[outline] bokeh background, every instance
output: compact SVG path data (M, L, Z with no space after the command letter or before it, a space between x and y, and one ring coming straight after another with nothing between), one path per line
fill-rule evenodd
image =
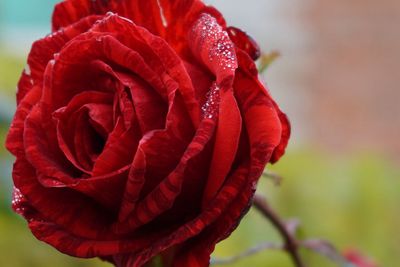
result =
M281 1L277 0L208 0L222 11L230 24L245 29L258 40L264 52L279 51L281 56L262 76L273 95L288 114L293 124L293 136L286 156L271 169L284 177L284 183L278 188L269 181L261 181L259 189L285 218L298 218L301 222L301 232L304 237L319 237L331 240L339 249L356 248L364 252L383 266L400 266L400 235L398 231L400 224L400 87L400 2L396 0L338 0L334 1L302 0ZM0 0L0 143L4 144L5 135L14 111L16 83L23 68L31 43L49 32L51 11L57 0ZM109 266L97 260L77 260L63 255L32 237L22 219L12 213L10 207L12 186L11 177L12 157L0 145L0 266L26 267L69 266ZM251 211L232 237L218 246L215 257L224 257L236 254L263 241L279 242L279 237L271 226L256 211ZM288 256L282 252L267 251L239 261L231 266L274 266L281 267L291 266ZM335 266L319 256L303 250L303 254L310 267Z

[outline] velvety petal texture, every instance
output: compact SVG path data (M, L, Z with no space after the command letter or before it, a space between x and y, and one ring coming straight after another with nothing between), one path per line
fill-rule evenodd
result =
M17 110L8 135L6 146L16 158L13 170L14 191L13 209L26 219L32 232L36 237L68 255L84 258L99 257L121 267L151 266L156 257L166 266L189 267L207 267L216 244L230 235L250 207L256 185L267 163L274 163L283 155L290 136L290 127L287 117L278 107L259 79L254 62L260 55L258 44L241 29L228 27L222 15L214 8L196 0L66 0L56 5L53 15L53 33L34 43L28 58L26 70L22 73L17 92Z

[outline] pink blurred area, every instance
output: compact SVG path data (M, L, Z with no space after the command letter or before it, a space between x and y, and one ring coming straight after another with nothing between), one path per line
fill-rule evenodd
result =
M356 0L318 1L310 1L310 8L307 22L313 34L315 49L312 54L314 65L315 74L310 85L310 92L314 98L313 117L316 126L313 135L318 140L327 145L341 149L353 148L358 149L375 149L387 152L394 156L399 157L400 145L399 139L400 133L400 52L400 1L392 0L375 1L371 0Z
M378 265L368 257L357 250L353 249L348 249L350 250L345 251L344 256L348 261L355 265L355 267L378 267Z

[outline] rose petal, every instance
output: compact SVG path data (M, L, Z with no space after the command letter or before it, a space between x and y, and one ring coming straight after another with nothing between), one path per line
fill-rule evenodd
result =
M169 87L164 85L165 81L161 80L168 73L164 73L169 69L173 70L173 66L165 66L161 64L158 55L154 55L149 46L136 38L133 25L132 28L128 28L125 34L139 42L133 42L136 46L128 47L126 46L109 33L110 29L106 29L108 32L89 32L76 38L65 47L60 53L56 61L53 82L52 91L47 92L45 101L52 104L56 108L62 107L68 103L73 96L79 93L83 90L88 90L115 91L115 82L107 71L107 66L98 64L99 59L107 60L113 64L117 69L122 67L127 69L138 75L149 84L166 100L170 92L164 91ZM120 18L117 24L113 23L112 27L121 26L129 23ZM107 18L101 23L108 24L112 24L111 18ZM172 77L179 82L182 88L185 88L182 82ZM135 52L134 48L144 50ZM92 80L87 78L92 76Z
M165 124L165 121L168 109L168 106L159 95L158 95L143 80L138 77L133 77L123 73L117 73L118 77L123 84L129 88L134 106L139 125L142 133L145 134L150 131L163 128ZM175 89L169 90L171 91Z
M238 65L236 57L235 46L229 38L228 34L217 21L214 17L204 12L194 24L188 35L188 42L193 53L200 62L204 63L216 77L217 81L217 85L223 89L231 87L236 69Z
M242 51L238 50L237 55L238 53L239 63L240 67L236 75L235 84L235 91L239 95L243 95L237 99L243 99L244 96L248 97L247 103L242 103L243 108L242 113L247 114L247 108L251 105L255 106L260 105L264 102L266 107L267 107L271 110L265 113L264 120L268 118L267 114L271 114L270 129L268 129L268 121L265 127L265 132L269 132L271 136L270 144L275 144L274 151L271 160L272 163L276 162L284 154L290 135L290 123L287 117L279 108L268 92L258 79L258 75L254 63L247 54ZM253 96L251 96L250 90L244 90L248 88L253 88ZM259 123L254 120L254 125L259 125ZM256 94L261 94L265 96L256 96ZM278 116L279 123L275 122Z
M159 129L164 127L166 117L168 109L168 104L164 102L163 98L143 79L135 74L119 71L115 71L110 67L103 66L104 71L105 71L120 81L122 87L130 88L129 89L130 96L129 97L131 102L142 133L144 134L152 130ZM172 92L178 89L178 85L171 82L168 84L164 85L171 87L165 90L168 92ZM126 110L121 110L121 116L125 117L129 112ZM124 104L119 104L119 106L126 105Z
M240 193L224 211L217 221L210 225L194 239L188 241L181 246L181 250L175 255L174 262L174 266L179 267L192 266L201 267L205 267L209 266L211 253L214 251L216 243L228 237L238 225L241 219L247 212L250 206L250 201L254 193L253 183L249 182L241 188Z
M105 175L100 175L85 179L80 179L74 184L69 186L69 188L76 190L90 197L97 202L114 214L116 210L118 210L122 200L122 196L126 182L129 169L129 166L125 166L112 172L110 172Z
M48 181L42 183L48 186L62 186L68 183L73 183L73 177L81 174L67 159L60 149L57 140L57 133L54 125L52 122L51 111L48 110L48 106L40 103L34 107L26 118L23 137L26 157L31 164L36 168L41 175L40 178L44 178ZM46 79L44 83L44 92L51 82L51 75L53 71L54 62L50 62L47 67L45 75Z
M283 113L278 106L274 100L273 102L274 106L277 112L281 122L282 128L282 132L281 141L277 147L275 149L271 158L271 163L276 163L285 153L286 148L288 144L291 133L291 127L290 122L286 114Z
M201 117L199 113L200 108L195 96L195 93L191 79L186 70L183 62L173 49L169 45L166 41L159 37L152 34L144 28L136 26L136 25L117 15L109 15L108 17L94 27L93 31L107 31L105 32L115 31L117 26L118 34L117 39L131 48L137 50L141 48L143 49L141 54L150 57L145 60L148 61L155 61L153 64L159 61L158 68L162 67L173 80L179 85L178 89L182 95L187 109L194 125L197 126ZM134 40L139 39L146 43L146 47L138 47L138 42ZM159 71L159 76L163 77L164 75ZM168 91L166 95L170 95L172 93ZM151 57L153 53L157 58ZM157 65L152 68L157 70ZM166 86L167 90L170 86ZM123 32L126 34L121 34Z
M190 161L201 153L213 135L215 127L215 122L212 120L206 120L202 122L192 141L187 148L176 168L168 176L168 177L161 181L145 199L139 203L133 215L125 222L116 224L114 228L117 233L125 233L131 231L140 226L149 222L173 206L174 202L181 191L184 179L189 177L185 175L186 168Z
M184 61L185 67L192 81L194 81L193 83L195 91L196 97L201 105L203 106L207 100L207 94L212 86L215 78L214 78L212 73L198 64L192 64L188 62Z
M90 127L98 130L97 135L101 136L105 139L111 130L112 125L112 94L91 91L87 91L75 96L67 106L56 111L53 116L56 121L57 127L57 138L61 149L72 164L80 170L89 174L91 173L93 159L91 155L87 155L89 158L89 166L83 167L82 163L77 157L79 152L82 155L82 151L88 144L92 143L94 136L89 137L90 139L80 143L74 144L75 135L76 136L80 134L75 131L81 131ZM76 124L76 119L78 115L85 115L83 121L80 122L84 124L79 128ZM85 151L83 154L88 154L89 151Z
M34 86L34 82L31 76L30 69L29 65L28 67L27 65L25 68L29 68L29 71L26 71L26 69L22 72L20 79L18 82L17 87L17 91L16 95L17 105L18 106L23 99L27 94Z
M12 196L12 208L16 213L21 215L28 221L35 219L41 215L34 209L26 198L21 192L19 189L14 186Z
M38 183L35 169L24 159L18 158L14 165L13 174L14 184L26 198L32 207L39 211L46 220L49 220L75 234L91 238L95 238L101 236L106 237L106 228L112 216L93 201L86 197L70 189L64 188L45 188Z
M205 210L194 219L178 228L178 229L171 234L158 239L152 246L135 254L125 255L126 258L128 255L127 263L131 264L130 266L140 266L159 253L177 244L181 244L187 240L197 236L210 225L217 220L222 213L226 210L242 191L249 173L248 164L246 162L231 174L226 183L226 184ZM185 260L186 265L180 265L183 266L192 266L190 260L189 263ZM202 248L207 250L211 247L204 247ZM232 225L225 225L230 229Z
M6 146L9 151L15 156L22 156L25 154L25 150L23 142L23 136L25 120L28 115L33 107L39 100L41 96L41 91L40 87L36 86L31 89L20 102L18 106L9 130L6 142Z
M223 184L231 169L238 148L241 130L242 120L235 98L233 94L233 90L229 90L225 91L221 91L221 94L219 106L219 113L217 130L216 134L216 138L210 171L208 177L207 183L204 191L203 200L203 206L206 206L216 194Z
M186 44L185 35L188 31L188 27L196 20L201 13L208 13L217 18L219 23L225 27L225 22L221 14L215 8L204 5L203 1L195 0L189 0L185 1L177 0L149 0L145 1L137 0L96 0L92 1L70 0L65 0L55 6L53 14L53 31L69 25L87 16L95 14L105 14L108 12L113 12L118 14L131 20L136 24L150 30L154 34L160 36L164 39L181 55L187 55L188 48ZM142 12L146 9L146 15Z
M48 62L53 58L55 53L58 53L67 42L79 34L88 30L99 17L100 16L89 16L76 21L77 22L67 27L33 43L31 50L28 57L28 63L29 73L22 76L21 80L19 84L17 96L17 103L19 103L28 91L26 86L21 85L27 80L32 83L41 85L43 80L43 75Z
M104 8L105 1L98 1L72 0L72 1L68 0L57 4L54 9L52 21L52 26L53 32L57 31L62 28L70 25L78 21L83 18L88 16L97 14L99 15L103 14L107 12Z
M136 208L136 205L139 200L141 191L145 182L146 161L145 154L140 145L136 152L131 166L123 195L119 212L118 222L126 221L131 212Z
M257 43L253 38L243 31L235 27L228 27L227 30L228 33L230 38L235 44L238 48L246 52L253 60L257 60L261 55L260 47Z
M98 157L95 162L93 169L93 176L103 175L108 173L119 169L130 164L133 160L133 156L137 148L141 135L138 131L138 127L132 127L126 130L123 125L123 121L118 121L116 127L110 135L106 143L102 152Z
M241 187L239 194L229 208L225 208L223 215L194 239L182 246L181 254L176 255L176 260L173 265L178 267L189 266L208 266L210 257L216 243L227 237L236 227L242 217L248 209L250 202L255 190L254 186L263 171L266 164L270 161L273 151L280 143L282 131L281 122L273 103L265 91L262 86L254 86L259 84L244 78L244 71L239 68L237 72L234 87L241 113L244 114L244 122L251 150L251 163L245 186ZM220 191L224 190L227 185L224 185Z
M145 196L160 186L160 182L175 168L181 159L182 155L194 134L194 129L191 127L190 120L187 116L182 98L177 91L172 101L167 117L166 128L162 130L151 131L144 136L140 142L137 153L145 153L146 175L145 182L142 189L141 195ZM136 184L135 180L142 179L134 176L129 178L126 190L126 197L122 205L125 206L124 210L119 218L125 218L127 214L133 211L126 207L134 208L134 206L131 202L137 200L137 189L129 185ZM137 220L136 215L130 218L132 222ZM126 229L131 228L128 226L123 228ZM131 225L129 222L124 225ZM139 171L143 168L139 166ZM134 181L129 182L130 179ZM135 197L131 197L133 194Z
M187 266L208 266L210 257L216 243L229 236L231 232L235 229L242 217L247 211L255 189L254 185L263 171L265 166L270 159L275 148L278 145L281 138L281 127L279 117L275 109L273 104L260 87L256 87L246 79L243 79L240 69L238 69L234 87L242 114L244 114L244 120L251 149L251 165L246 180L246 184L240 187L240 192L232 203L230 207L224 209L224 214L218 218L215 222L207 227L199 236L183 245L180 254L176 255L174 266L180 267ZM222 187L221 192L226 188L227 184ZM260 90L253 90L256 88L260 88Z
M115 255L122 253L139 251L146 247L149 247L157 238L162 233L158 232L148 233L137 238L127 239L111 239L87 238L71 234L56 224L38 221L33 221L29 223L30 229L37 239L47 243L56 248L62 253L76 257L84 258L103 257Z

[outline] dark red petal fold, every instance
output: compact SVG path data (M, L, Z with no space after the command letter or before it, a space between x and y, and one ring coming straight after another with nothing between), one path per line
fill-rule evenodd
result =
M240 185L240 194L232 195L232 201L229 207L225 208L223 213L198 236L186 242L179 253L176 254L174 266L180 267L189 266L204 267L209 265L210 255L214 249L216 243L229 236L236 227L250 206L255 189L255 185L263 171L265 166L270 160L274 149L278 146L281 139L281 127L278 113L275 109L274 104L271 100L268 95L264 93L265 89L260 86L257 91L252 85L249 80L243 79L241 72L244 71L238 68L234 85L235 93L237 97L239 106L244 117L244 122L249 140L251 157L250 166L247 173L244 174L245 183ZM228 186L229 180L222 188L221 193Z
M20 102L17 108L16 114L15 114L8 133L6 144L7 149L15 156L22 156L25 154L25 150L23 142L23 135L25 122L26 118L29 114L34 105L38 102L41 96L41 90L39 86L35 86L28 92Z
M68 105L54 112L53 117L57 126L57 136L60 149L64 152L64 154L75 167L86 173L91 174L91 165L85 168L78 160L78 154L82 152L86 146L94 141L94 139L105 138L112 129L112 95L105 93L93 91L87 91L75 96ZM97 133L94 138L92 136L88 137L81 143L75 143L75 138L79 133L76 131L80 131L90 128ZM79 127L76 120L82 116L83 114L85 119L80 121L83 125ZM89 161L93 161L95 159L90 157Z
M230 38L235 44L238 48L246 52L253 60L257 60L261 55L260 47L259 46L255 40L245 32L235 27L228 27L227 30L228 33Z
M274 110L279 119L279 123L273 123L274 120L270 122L269 130L264 131L275 131L275 133L280 133L280 140L274 149L271 159L271 163L277 162L284 153L289 141L291 130L290 122L287 116L280 109L267 90L260 81L258 77L258 73L253 61L245 52L238 50L237 53L239 61L239 69L237 73L236 72L235 86L237 93L247 94L246 91L250 94L250 90L245 90L242 88L252 88L254 96L252 101L247 104L248 106L263 102L272 109ZM260 94L265 95L257 97L256 94ZM263 115L266 117L268 112Z
M70 233L91 238L96 238L101 236L105 237L107 235L105 231L110 219L112 216L100 208L100 206L88 198L70 189L64 188L45 188L37 181L36 172L32 165L24 159L18 158L14 165L13 174L14 183L33 208L40 212L44 220L49 220L69 231Z
M209 226L213 224L220 216L233 202L236 197L241 194L243 187L246 183L246 180L249 173L249 168L248 163L245 163L235 171L228 179L225 186L221 190L206 209L194 219L180 227L172 233L161 237L150 247L143 250L139 253L128 254L115 257L118 258L123 257L124 266L130 266L137 267L142 265L156 255L178 244L181 244L188 240L197 236ZM204 258L189 260L188 258L184 258L182 264L188 263L186 266L192 266L191 264L200 264L195 266L206 266L209 262L209 256L206 262ZM212 247L208 246L202 248L207 251ZM231 225L226 225L230 228L231 228ZM205 255L203 253L197 256ZM176 265L179 266L184 266L186 265Z
M177 92L176 96L171 99L170 109L167 116L166 129L152 131L146 134L140 142L137 152L142 155L135 156L133 168L137 169L128 178L124 200L122 203L123 208L120 213L120 218L126 218L129 213L134 212L128 221L119 224L115 227L117 232L137 227L142 221L138 218L143 215L140 207L147 204L140 203L138 207L139 211L133 209L139 196L135 186L139 185L142 190L141 194L146 195L160 187L160 183L177 167L185 150L194 134L194 130L190 124L190 120L185 113L185 107L181 96ZM144 201L147 199L152 199L152 196L147 196ZM145 173L145 184L142 180ZM135 165L137 159L139 167ZM143 171L143 166L147 167Z
M123 125L123 121L119 120L116 125L114 129L108 137L107 141L104 146L103 150L96 160L93 167L93 176L97 176L104 175L113 171L115 171L129 165L133 159L133 154L136 150L139 143L140 137L140 133L137 132L137 127L132 127L126 130L124 129Z
M218 123L215 140L215 144L213 149L213 153L210 170L203 197L203 206L206 206L214 197L223 184L231 169L238 149L242 123L242 119L240 113L237 103L233 94L233 90L222 91L220 93L220 99L214 101L219 101Z
M17 97L17 103L19 103L28 91L26 86L22 86L25 82L22 81L28 81L32 84L37 84L41 85L43 82L43 75L49 61L53 59L54 54L58 53L67 42L76 36L88 30L99 17L100 16L89 16L76 21L61 30L53 33L44 38L33 43L31 50L28 57L27 68L20 82Z

